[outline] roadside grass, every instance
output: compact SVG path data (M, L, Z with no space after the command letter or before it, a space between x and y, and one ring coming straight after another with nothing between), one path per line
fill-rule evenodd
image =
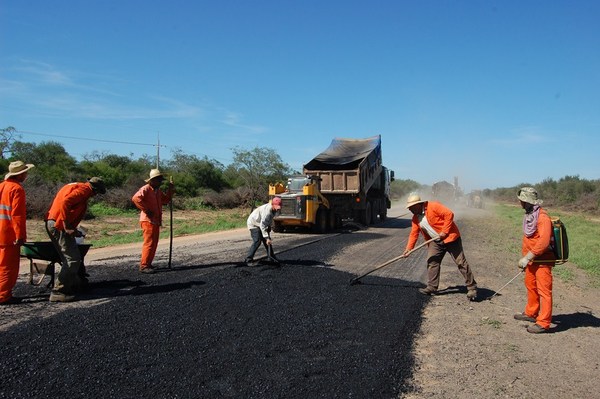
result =
M488 325L496 329L497 329L501 328L502 322L498 321L500 320L490 319L489 317L485 317L481 319L480 325Z
M116 245L135 243L143 241L142 232L139 223L139 212L132 210L125 211L115 208L107 207L100 204L90 206L89 213L92 217L81 222L80 226L84 227L88 231L84 242L92 244L94 248L108 247ZM239 209L213 210L173 210L173 236L176 237L245 227L249 209ZM44 222L39 220L27 220L27 227L28 241L47 241L48 237L45 231ZM170 212L166 208L163 212L163 227L161 231L161 238L168 238L170 234Z
M588 273L593 278L596 286L600 285L600 247L597 240L600 235L600 223L580 214L574 214L552 209L545 209L550 216L559 217L566 226L569 242L569 262ZM507 249L520 253L521 247L521 240L509 240L510 234L515 235L515 231L521 231L523 210L519 207L503 204L496 204L493 209L498 217L499 237L506 237L499 240L500 245L505 245ZM558 265L553 271L555 275L564 280L571 280L574 276L569 270Z

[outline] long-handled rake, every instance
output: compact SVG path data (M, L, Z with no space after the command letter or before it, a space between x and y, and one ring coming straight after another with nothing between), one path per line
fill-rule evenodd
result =
M426 245L435 240L439 238L437 236L436 238L432 238L422 243L405 254L401 255L390 260L380 265L368 272L361 275L350 280L350 285L354 285L358 283L360 279L372 273L401 259L409 256L410 254Z
M172 194L170 202L169 200L170 223L169 248L168 267L169 268L173 267L172 266L172 261L173 239L173 196ZM173 177L171 176L170 176L170 182L172 185L173 181Z

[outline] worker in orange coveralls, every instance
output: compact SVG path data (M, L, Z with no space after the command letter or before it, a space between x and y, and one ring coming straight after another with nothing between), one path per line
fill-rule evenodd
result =
M21 302L21 298L13 297L12 290L17 282L20 264L20 247L26 240L26 201L25 192L21 184L25 181L29 169L33 168L34 164L26 164L21 161L10 162L9 170L0 186L0 305L16 304Z
M140 218L140 222L143 233L143 242L142 251L139 269L141 273L154 273L155 270L152 264L156 251L158 245L160 229L162 222L162 206L169 203L171 201L174 189L174 185L170 181L167 193L165 193L159 189L165 178L158 169L152 169L149 174L149 178L145 180L147 184L143 186L136 192L132 198L133 203L141 211Z
M467 291L467 298L474 301L477 296L477 285L463 251L462 241L458 227L454 221L454 213L439 202L422 200L418 194L410 194L407 200L407 208L413 213L411 230L404 254L407 256L414 247L421 232L427 241L432 238L438 238L428 244L428 257L427 261L428 273L428 280L427 287L418 290L422 293L428 295L434 295L439 288L440 266L444 256L448 251L465 280Z
M45 225L47 233L57 250L61 258L61 269L57 277L49 299L52 302L70 302L75 300L75 294L85 291L88 287L88 283L83 265L80 251L76 239L81 233L77 228L86 213L89 199L98 194L106 194L106 187L101 177L92 177L86 182L78 182L66 184L57 193L45 218Z
M534 334L547 332L550 327L552 315L552 289L553 281L552 268L555 262L555 257L550 245L553 232L552 222L545 210L541 208L542 200L538 198L538 192L532 187L522 187L516 196L525 212L523 223L522 257L518 262L518 267L525 271L525 286L527 290L527 302L524 312L513 315L515 319L536 323L527 327L527 331Z

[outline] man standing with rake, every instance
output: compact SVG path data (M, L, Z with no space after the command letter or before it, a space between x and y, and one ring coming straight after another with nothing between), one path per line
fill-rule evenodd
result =
M149 178L144 181L148 184L143 186L136 192L132 198L132 202L141 211L139 220L143 233L143 242L142 251L139 269L141 273L150 274L155 272L152 263L154 259L158 244L162 222L162 209L164 204L168 204L172 199L174 188L174 184L170 182L166 193L159 188L165 179L159 169L152 169L149 174Z

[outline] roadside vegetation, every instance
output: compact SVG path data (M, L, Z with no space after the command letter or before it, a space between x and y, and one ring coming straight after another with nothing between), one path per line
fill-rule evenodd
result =
M90 228L88 238L97 247L137 242L142 240L137 211L131 201L131 197L144 182L152 168L156 167L157 157L148 155L137 158L97 152L86 155L79 161L69 154L60 143L50 141L37 144L20 141L18 131L12 126L0 130L0 168L6 171L10 162L18 159L35 165L24 184L27 195L28 233L30 240L46 240L43 219L56 193L64 184L99 175L105 180L108 190L105 195L92 198L88 213L82 224ZM255 206L268 200L268 184L278 182L285 183L289 176L300 174L285 163L273 148L256 147L252 149L232 148L233 162L227 166L213 159L196 157L181 150L174 151L169 159L161 161L160 168L163 173L174 178L175 187L173 236L187 235L243 227L248 214ZM485 202L510 205L496 205L495 210L499 220L497 245L505 245L512 251L520 251L520 240L514 238L515 228L519 228L523 211L514 205L516 193L521 186L534 186L544 200L544 206L552 215L559 216L567 226L570 246L570 261L595 276L600 276L600 251L597 243L600 230L600 180L587 180L574 176L566 176L556 180L549 178L539 183L523 183L516 186L481 190ZM391 186L391 200L399 200L415 190L424 193L432 192L431 187L409 179L396 179ZM168 237L170 230L169 211L165 208L162 237ZM569 278L566 272L557 267L556 272ZM463 201L462 191L461 195L457 200Z
M600 286L600 247L597 240L600 235L600 222L580 214L549 207L544 207L549 215L560 218L566 226L569 242L569 262L588 273L594 280L596 285ZM520 254L521 246L521 236L514 232L521 232L522 226L523 210L516 205L496 204L493 209L497 219L496 224L498 231L494 233L494 243L503 246L511 252ZM563 280L569 281L574 277L568 268L557 265L552 272Z

